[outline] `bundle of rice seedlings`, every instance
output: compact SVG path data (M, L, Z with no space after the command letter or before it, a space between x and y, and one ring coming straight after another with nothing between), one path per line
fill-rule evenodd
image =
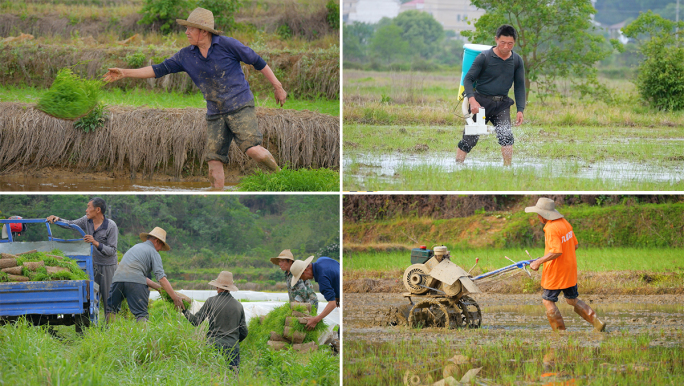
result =
M339 172L327 168L313 169L306 169L304 168L296 170L291 169L286 166L279 173L265 173L258 169L253 175L244 177L239 183L238 188L241 191L268 191L272 192L295 191L339 191L339 184L340 176Z
M49 90L45 93L37 104L36 108L51 116L61 119L74 120L85 116L98 105L101 90L103 82L99 80L89 80L81 78L76 75L68 68L63 68L58 74Z
M45 252L35 252L23 254L16 257L16 266L21 268L21 275L32 281L63 280L89 280L88 274L78 267L76 260L68 258L60 250L54 250L49 253Z
M304 343L313 342L317 342L319 337L328 327L324 321L319 322L313 330L307 330L306 325L298 322L298 320L295 324L295 312L309 314L305 306L287 303L282 306L275 308L263 318L263 322L260 318L253 317L250 321L248 325L249 334L245 341L245 345L256 345L262 347L266 347L271 337L271 331L282 337L285 333L285 327L289 327L288 335L293 335L297 332L306 334L303 340ZM292 323L286 324L287 318L294 318L289 320ZM315 315L316 311L312 310L311 315Z
M159 288L158 291L160 294L162 299L173 304L173 301L171 297L163 288ZM183 294L177 293L177 295L181 296L181 299L185 308L188 309L191 307L191 302L182 296L181 295Z

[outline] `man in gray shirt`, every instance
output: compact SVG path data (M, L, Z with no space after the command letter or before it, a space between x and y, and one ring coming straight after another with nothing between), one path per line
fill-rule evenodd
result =
M115 313L119 312L121 303L125 297L131 312L138 321L148 321L148 310L149 292L147 276L153 272L164 290L169 294L179 309L183 308L182 300L175 292L167 279L163 269L161 257L159 251L167 251L171 248L166 242L166 233L161 227L155 227L150 233L140 233L140 238L143 242L135 245L125 253L114 275L108 303L112 312L106 315L107 322L113 322Z
M71 225L76 225L83 229L86 234L83 241L93 244L93 258L94 280L99 286L99 301L104 304L105 313L111 312L107 304L112 278L117 268L117 256L118 228L115 222L110 219L105 218L106 206L105 202L102 198L94 197L88 203L86 209L86 215L76 220L66 220L53 215L46 218L51 223L58 221L64 222Z
M497 45L490 50L484 51L477 56L464 79L465 96L469 101L471 114L477 114L481 106L485 108L486 120L492 122L495 126L496 135L501 148L503 162L505 166L511 165L514 140L510 118L510 107L515 103L517 107L516 126L522 124L525 104L525 91L524 64L521 57L512 50L517 39L517 33L511 25L503 25L497 29L495 40ZM456 162L463 163L467 155L478 142L479 135L467 135L463 134L463 139L459 142L456 158ZM514 81L515 83L514 91L515 101L507 96ZM478 83L474 92L474 82Z

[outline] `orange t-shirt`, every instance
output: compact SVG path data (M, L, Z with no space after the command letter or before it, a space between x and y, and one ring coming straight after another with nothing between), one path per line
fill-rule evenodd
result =
M577 284L577 264L575 252L575 247L578 243L574 233L572 227L564 218L548 221L544 227L545 237L545 255L549 253L562 253L562 255L551 261L543 262L543 271L541 284L544 289L554 290L570 288Z

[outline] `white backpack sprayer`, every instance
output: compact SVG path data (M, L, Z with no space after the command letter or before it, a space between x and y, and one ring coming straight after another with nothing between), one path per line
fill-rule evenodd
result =
M465 44L462 67L462 73L459 90L459 102L463 99L462 108L463 115L466 120L465 131L465 135L482 135L492 133L494 128L485 124L485 109L481 106L476 116L476 120L473 122L473 114L469 112L469 103L468 98L465 98L464 78L472 65L476 57L482 52L491 49L493 46L476 44Z

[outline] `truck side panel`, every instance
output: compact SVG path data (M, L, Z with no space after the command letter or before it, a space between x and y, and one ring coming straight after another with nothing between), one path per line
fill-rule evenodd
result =
M88 302L88 288L87 281L66 280L62 281L29 282L17 283L0 283L0 315L9 316L17 316L27 314L41 314L45 315L68 314L81 314L85 311L83 305Z

